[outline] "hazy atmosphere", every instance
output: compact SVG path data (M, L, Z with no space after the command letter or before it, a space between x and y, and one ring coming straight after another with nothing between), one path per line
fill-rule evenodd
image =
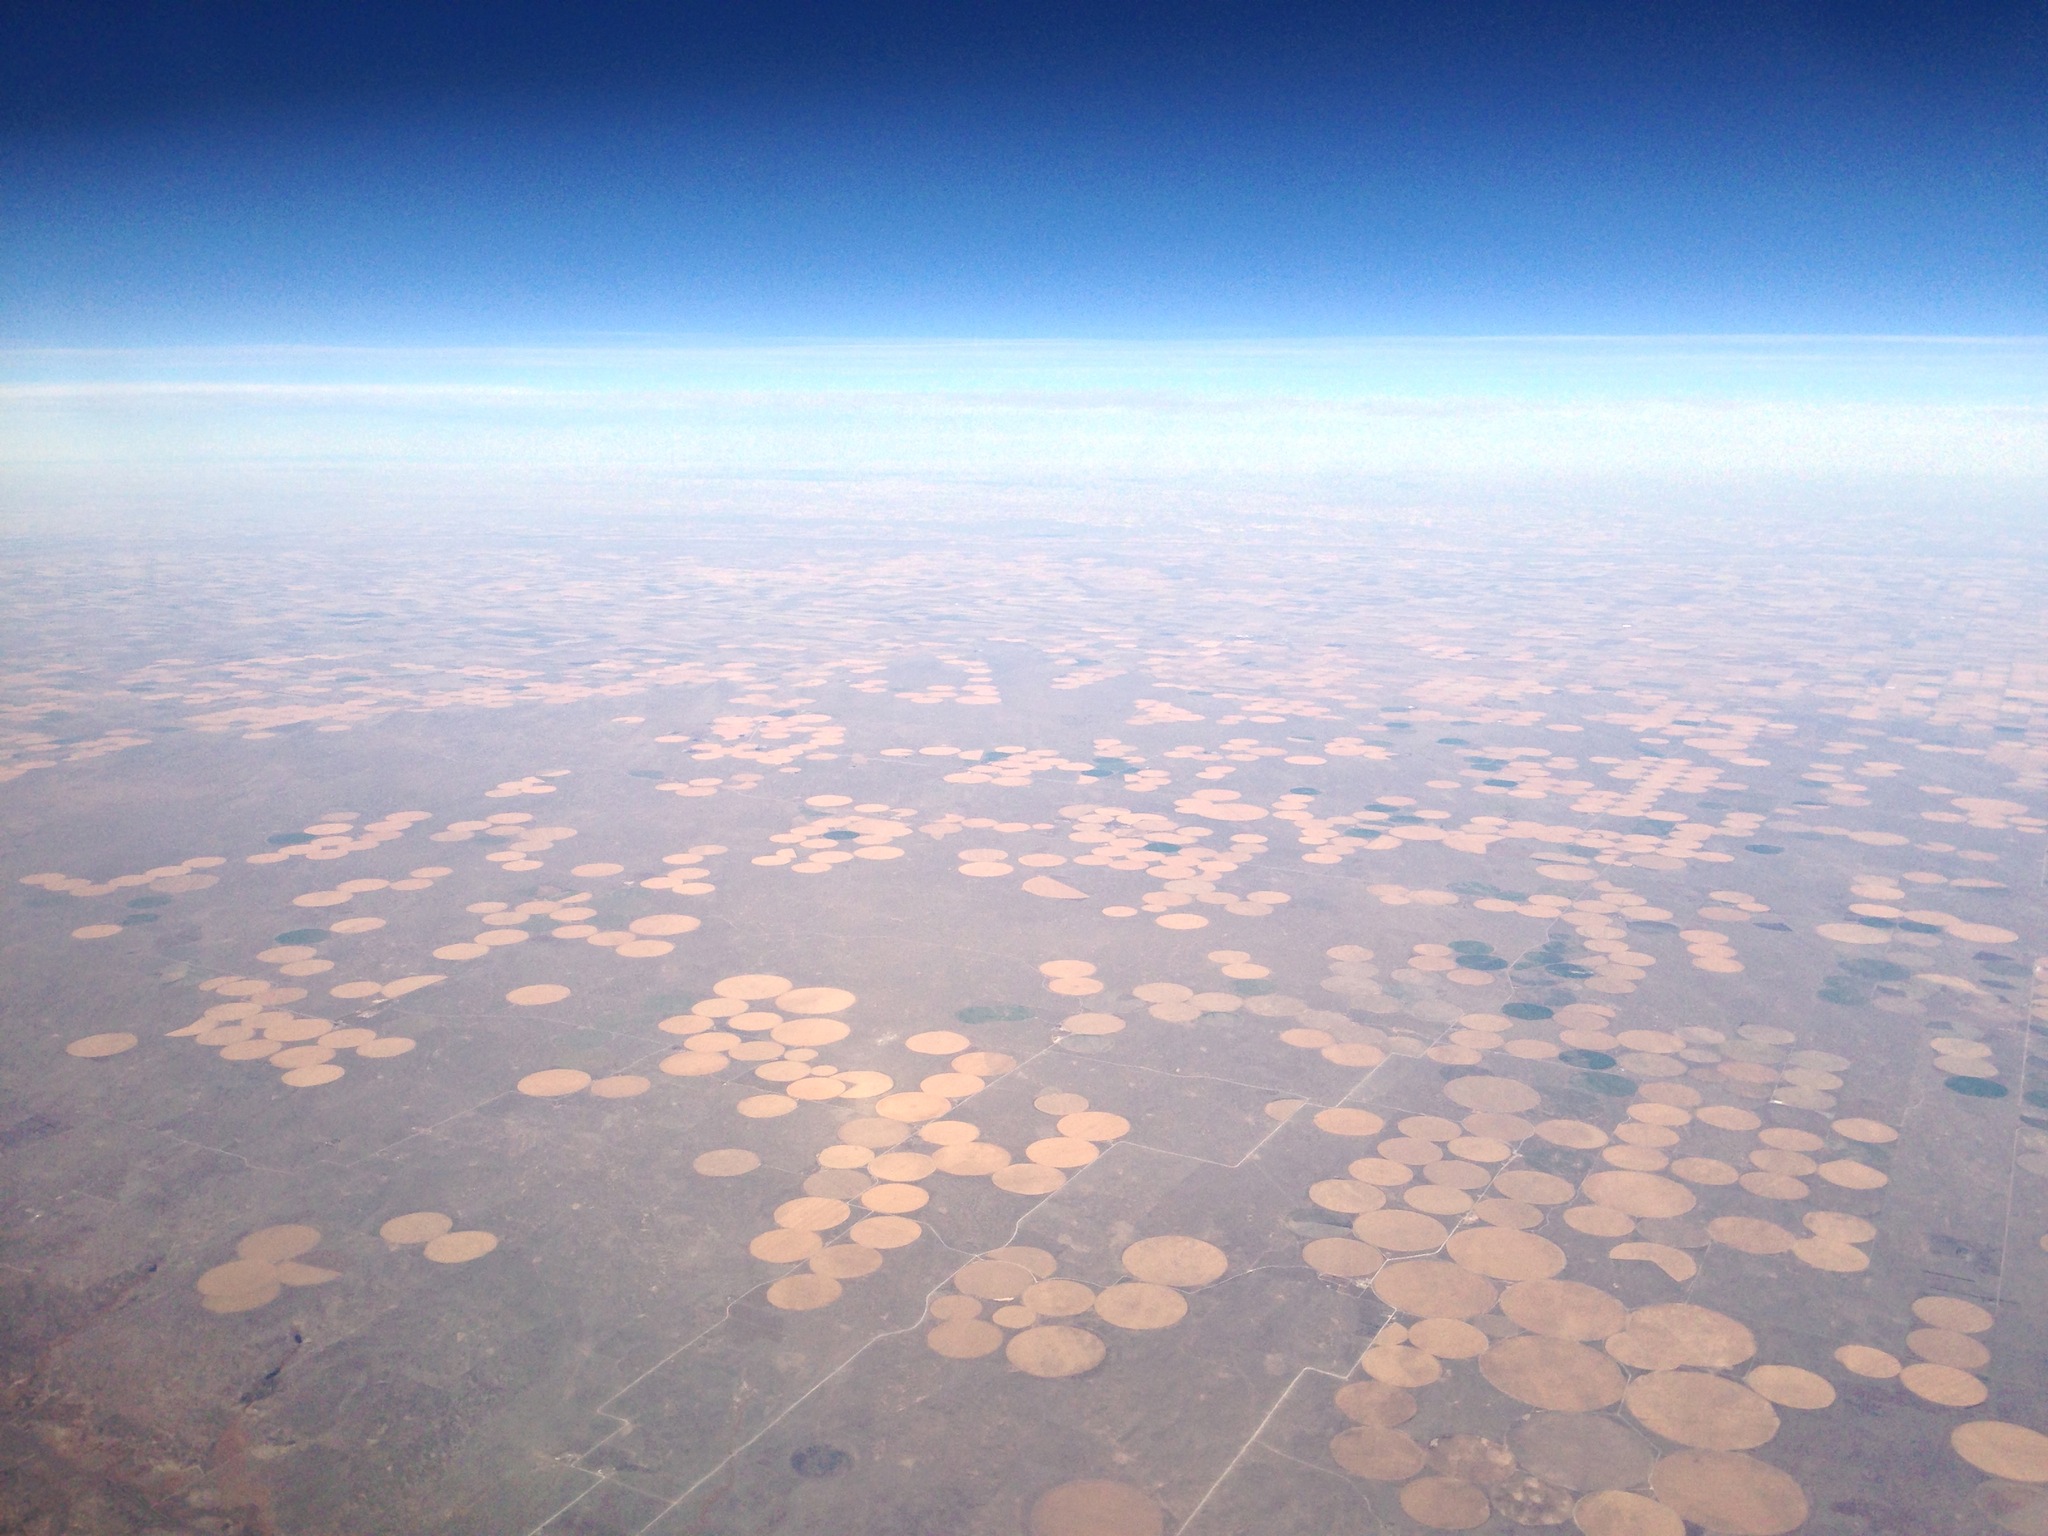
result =
M2048 12L2041 6L394 6L10 5L0 64L0 1026L0 1530L39 1536L1508 1536L2048 1536L2048 1068L2048 517Z

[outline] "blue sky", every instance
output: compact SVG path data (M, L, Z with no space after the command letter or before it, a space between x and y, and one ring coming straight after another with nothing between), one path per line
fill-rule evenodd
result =
M446 0L90 0L61 6L0 0L0 516L63 529L135 521L530 514L836 506L848 494L964 509L1154 505L1441 506L1597 498L1617 508L1780 498L2032 508L2048 467L2048 4L1447 0L1336 4L1235 0L986 6L921 0L446 4Z
M2010 335L2048 332L2048 114L2039 110L2048 34L2043 5L1752 4L1011 5L500 5L309 4L12 5L0 83L0 339L17 345L593 343L681 337L1252 337L1768 332Z

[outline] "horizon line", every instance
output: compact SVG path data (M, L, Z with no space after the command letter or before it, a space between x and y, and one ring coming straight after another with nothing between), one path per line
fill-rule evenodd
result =
M467 341L182 341L92 344L49 343L0 339L0 355L98 356L157 352L471 352L586 348L605 345L643 348L903 345L908 346L1169 346L1310 345L1416 343L1444 345L1498 343L1852 343L2009 345L2048 342L2048 332L1829 332L1825 331L1653 332L1568 332L1231 334L1166 336L778 333L609 331L523 340Z

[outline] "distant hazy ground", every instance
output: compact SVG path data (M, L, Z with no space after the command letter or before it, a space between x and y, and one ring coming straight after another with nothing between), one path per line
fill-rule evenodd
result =
M897 515L1142 517L1169 506L1205 513L1570 504L1639 512L1690 505L1962 509L2023 518L2048 506L2048 341L1830 338L1565 340L1155 343L616 343L538 348L19 350L0 354L0 504L9 533L362 523L483 514L525 518L891 511Z

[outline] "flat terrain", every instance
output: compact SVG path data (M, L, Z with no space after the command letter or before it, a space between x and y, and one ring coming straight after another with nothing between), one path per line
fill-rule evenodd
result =
M648 530L563 518L504 534L18 542L6 562L0 865L0 1530L94 1535L1227 1536L1559 1528L1599 1536L2048 1532L2048 1071L2029 1062L2048 1042L2048 575L2027 548L1881 527L1414 520L1145 528Z

